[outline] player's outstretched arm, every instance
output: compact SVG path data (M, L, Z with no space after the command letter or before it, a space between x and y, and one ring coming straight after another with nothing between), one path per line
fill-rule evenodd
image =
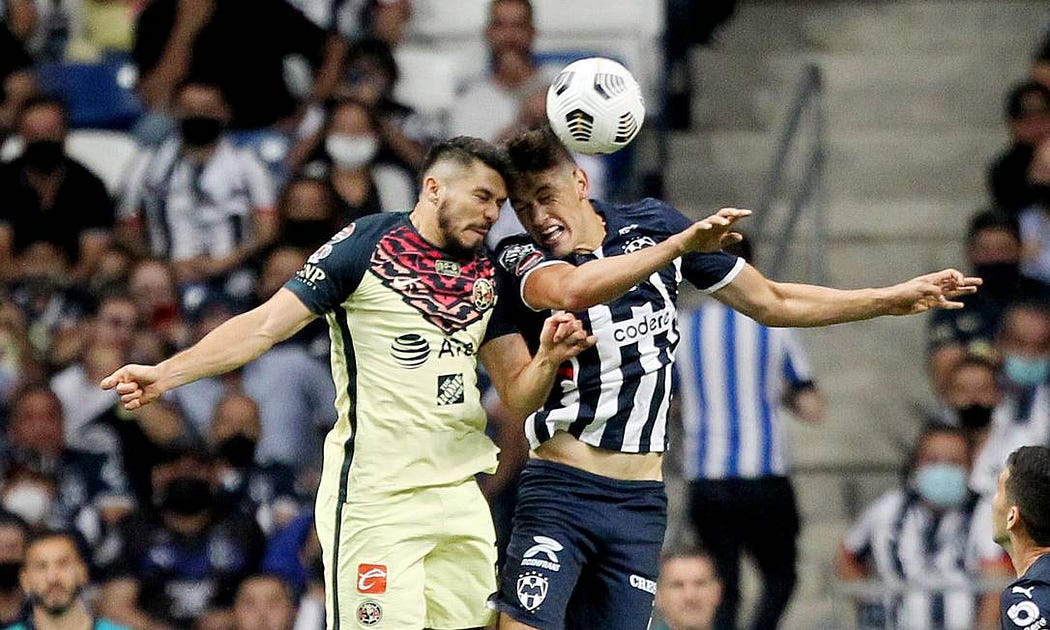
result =
M282 288L264 304L228 320L214 329L193 346L156 365L125 365L101 381L100 386L106 390L115 389L126 409L132 410L151 403L168 390L203 378L228 372L260 356L276 343L291 336L316 317L291 291Z
M715 252L742 239L741 235L731 229L737 221L750 215L750 209L724 208L716 213L692 224L687 228L657 244L622 256L614 256L588 262L577 267L569 264L550 265L534 270L526 279L523 290L526 303L536 310L551 309L577 312L620 297L633 287L685 254L697 252Z
M956 298L975 292L981 283L981 278L967 277L953 268L917 277L893 286L870 289L842 290L813 285L774 282L765 277L752 266L747 265L733 281L713 294L715 298L767 326L798 327L810 327L870 319L878 316L916 314L939 308L955 309L964 307Z
M504 404L515 413L526 415L538 409L546 399L554 382L558 366L595 344L597 338L587 334L579 320L569 313L559 313L546 319L540 337L540 345L535 356L530 356L529 350L520 334L509 334L494 338L481 347L479 355L495 386Z

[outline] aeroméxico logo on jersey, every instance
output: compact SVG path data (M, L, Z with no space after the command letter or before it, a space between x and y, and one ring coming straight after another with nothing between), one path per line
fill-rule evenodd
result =
M643 337L663 333L670 329L674 321L674 313L672 309L664 309L657 312L636 317L628 321L615 323L612 335L614 340L619 343L633 343Z

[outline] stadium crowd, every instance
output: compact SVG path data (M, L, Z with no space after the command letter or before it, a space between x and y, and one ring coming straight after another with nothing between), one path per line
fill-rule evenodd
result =
M323 581L312 513L323 435L334 420L326 327L318 321L236 373L178 388L160 404L126 412L98 382L126 362L153 364L203 337L220 322L267 299L302 266L310 253L348 222L372 213L412 208L416 171L430 142L464 133L495 141L542 123L550 68L537 61L532 7L527 0L492 0L484 37L488 48L446 120L431 120L394 97L400 74L394 52L405 39L412 0L0 0L0 155L12 157L0 166L0 628L24 619L40 603L41 582L28 579L31 557L65 553L69 598L83 593L93 614L133 628L304 629L323 627ZM994 209L973 216L965 245L971 270L986 282L963 311L939 311L930 318L927 358L939 409L917 442L900 484L865 511L843 541L835 566L843 578L904 583L935 568L938 587L1007 575L1010 564L991 542L987 503L1007 454L1020 445L1050 443L1050 37L1033 64L1031 78L1010 93L1006 109L1011 145L989 170ZM107 188L95 165L69 157L66 138L81 119L68 100L48 89L45 69L67 61L130 60L137 69L141 112L102 125L131 133L139 145L118 189ZM715 574L717 553L678 550L666 557L656 603L670 629L708 627L724 594ZM863 623L882 628L889 614L914 627L970 627L997 616L997 608L963 589L862 604ZM507 523L514 466L481 482L500 523ZM511 463L524 461L523 435L494 435ZM781 611L794 587L794 569L781 582ZM599 182L607 164L591 160L584 165ZM799 394L812 384L808 376L791 382ZM490 413L508 413L489 395Z

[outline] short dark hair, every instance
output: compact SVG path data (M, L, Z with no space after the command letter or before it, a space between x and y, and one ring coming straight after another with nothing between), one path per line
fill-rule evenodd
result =
M378 67L390 76L392 85L397 83L400 77L400 70L389 44L384 41L374 37L367 37L352 43L348 51L346 65L349 66L360 59L368 59L376 63Z
M28 542L30 537L31 529L24 519L17 515L4 509L0 509L0 528L13 528L19 530L22 536L24 542Z
M1008 477L1005 483L1006 497L1009 503L1018 507L1027 532L1034 542L1040 546L1050 546L1050 449L1042 446L1024 446L1011 453L1007 461Z
M1016 240L1020 241L1020 231L1018 221L1014 218L1001 211L993 209L979 211L970 218L965 242L969 245L974 242L978 234L986 230L1002 230L1010 233Z
M48 107L58 109L61 114L63 125L68 129L70 123L69 118L69 108L67 102L60 96L56 94L45 93L32 96L28 98L24 101L19 109L16 123L16 127L21 125L25 117L30 110L40 107Z
M242 579L239 583L235 594L235 598L240 595L242 589L249 581L264 580L272 580L278 582L293 607L298 606L296 592L289 580L279 573L271 571L265 571L252 574Z
M1050 88L1033 80L1028 80L1013 87L1008 94L1005 103L1005 112L1008 120L1018 120L1030 114L1039 112L1050 113ZM1030 95L1034 95L1042 100L1043 106L1041 110L1031 110L1028 105Z
M81 534L71 529L44 529L32 533L29 538L26 545L26 553L28 554L31 548L41 542L49 540L60 539L68 541L75 551L78 558L82 563L87 564L87 558L90 556L86 553L88 548L86 541Z
M900 471L901 482L907 484L909 479L914 472L923 448L927 441L938 435L946 435L959 438L965 444L968 459L972 457L972 441L965 431L961 428L935 421L931 421L926 423L914 443L908 454L903 467Z
M660 561L660 565L661 569L667 562L677 559L700 559L708 561L710 563L716 577L719 577L717 566L712 555L703 547L694 545L682 545L668 548L661 552Z
M534 24L534 8L531 0L492 0L489 9L489 23L497 5L509 2L514 2L523 6L526 8L528 19L530 25Z
M451 161L468 168L475 162L479 162L499 173L505 182L509 182L509 177L511 170L506 152L495 145L479 138L468 136L459 136L435 143L427 152L420 168L421 176L425 177L428 171L438 162Z
M528 130L520 133L507 142L506 148L514 176L527 176L545 171L560 165L570 164L575 166L575 161L571 154L547 124L536 129Z

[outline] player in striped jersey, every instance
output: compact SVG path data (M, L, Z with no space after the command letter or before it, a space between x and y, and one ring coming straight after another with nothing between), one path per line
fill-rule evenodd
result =
M679 281L685 278L700 289L768 326L814 326L962 306L953 298L974 292L981 281L950 269L922 276L892 287L846 291L815 286L772 282L741 260L720 251L717 243L706 253L688 253L647 277L623 296L576 313L599 341L563 366L548 402L525 422L533 456L522 475L514 527L498 598L502 629L602 628L606 630L645 628L649 620L666 517L661 465L666 444L666 415L670 397L670 371L678 335L675 306ZM534 310L579 308L568 296L552 295L547 278L536 272L549 265L574 265L629 254L660 245L691 222L668 204L650 198L625 207L589 200L587 176L548 129L523 133L507 145L515 173L510 192L514 210L538 247L508 238L497 257L503 272L519 279L523 303ZM723 243L734 242L740 237L726 228L741 215L730 209L712 218Z

